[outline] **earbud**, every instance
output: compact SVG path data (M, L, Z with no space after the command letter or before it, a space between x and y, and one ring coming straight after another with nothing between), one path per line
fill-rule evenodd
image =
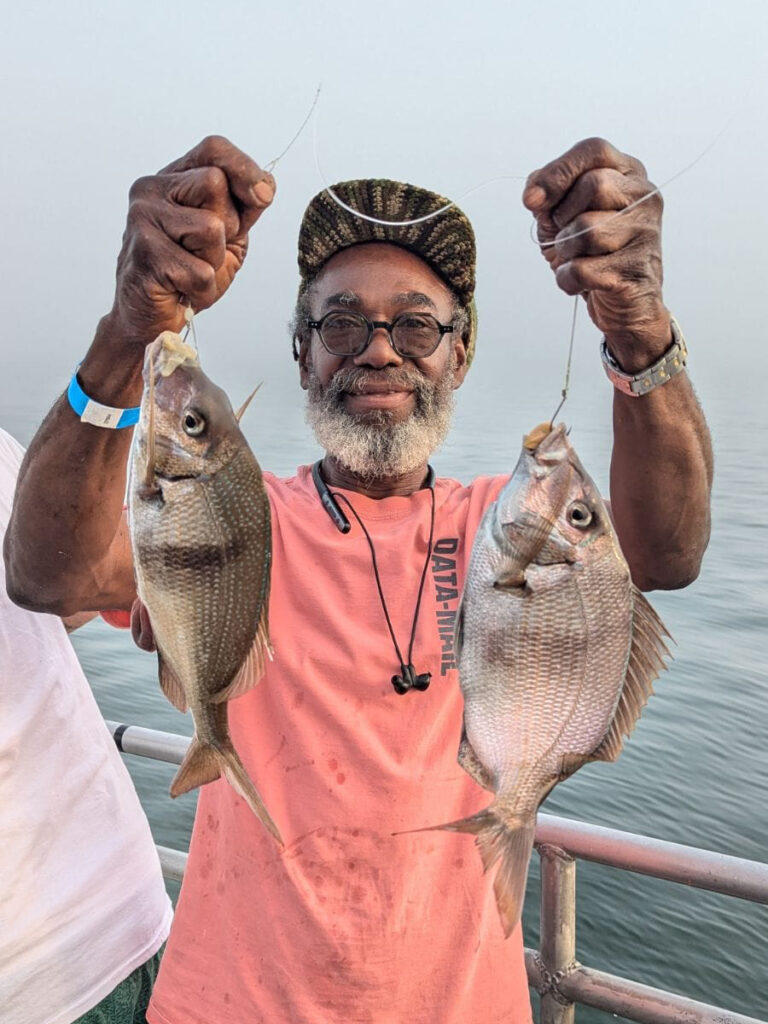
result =
M412 689L419 691L424 691L428 688L431 678L431 673L417 674L412 664L407 665L401 664L401 675L396 675L391 678L391 682L396 692L401 695L406 693Z

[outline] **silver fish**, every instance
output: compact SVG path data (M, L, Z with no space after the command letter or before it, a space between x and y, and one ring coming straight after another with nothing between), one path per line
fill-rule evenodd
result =
M489 807L469 818L439 827L474 834L486 871L498 864L494 888L504 932L508 936L520 919L538 808L554 786L591 760L615 761L640 715L668 652L663 637L670 635L648 602L633 584L606 507L568 439L564 425L543 424L527 435L514 475L486 513L473 546L457 627L460 681L466 707L458 761L473 779L496 795Z
M209 380L199 366L196 352L171 332L165 332L147 349L144 368L145 391L131 466L129 517L138 594L149 614L157 650L160 682L165 695L180 711L192 710L196 734L169 791L174 797L223 775L279 842L281 837L235 750L229 734L227 701L249 690L263 673L265 656L271 657L268 622L271 551L270 507L260 468L237 424L244 408L236 416L224 392Z

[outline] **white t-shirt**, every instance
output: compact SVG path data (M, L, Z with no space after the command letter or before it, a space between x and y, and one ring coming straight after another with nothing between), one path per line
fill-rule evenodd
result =
M60 618L29 612L14 605L6 595L4 567L0 558L0 1020L5 1024L68 1024L94 1006L163 945L173 915L150 830L131 781L105 725ZM5 533L23 449L0 429L0 540Z

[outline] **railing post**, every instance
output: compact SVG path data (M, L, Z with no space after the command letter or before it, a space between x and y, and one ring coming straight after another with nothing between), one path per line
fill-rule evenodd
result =
M559 982L578 966L575 959L576 945L576 864L574 859L557 847L545 845L539 847L541 866L540 936L539 967L541 973L540 1000L540 1024L573 1024L575 1017L575 1004L559 993Z

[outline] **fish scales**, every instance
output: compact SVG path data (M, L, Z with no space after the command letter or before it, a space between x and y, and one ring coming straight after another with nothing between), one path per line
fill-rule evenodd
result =
M232 680L250 649L249 627L257 620L268 593L269 565L262 553L269 534L269 508L258 468L249 452L241 449L210 481L180 480L166 483L164 504L151 505L146 511L146 519L138 549L137 578L148 607L164 604L163 618L169 629L163 655L200 693L209 696L221 689L221 680ZM169 504L175 506L174 514L168 515Z
M172 797L224 775L279 841L279 833L231 743L227 721L227 701L253 687L263 672L265 656L271 656L267 623L271 559L270 507L259 466L238 426L227 396L202 373L195 352L176 335L166 331L148 349L145 361L145 390L131 469L130 522L138 594L149 615L157 648L160 683L167 697L181 710L192 709L196 735L171 787Z
M554 786L591 759L615 760L649 696L653 680L664 665L666 630L632 581L605 505L561 427L538 427L527 438L513 476L485 515L473 545L457 626L457 645L461 688L464 699L464 729L458 761L475 780L496 794L492 804L477 815L439 827L474 833L486 870L498 864L494 885L504 932L509 935L520 917L538 807Z

